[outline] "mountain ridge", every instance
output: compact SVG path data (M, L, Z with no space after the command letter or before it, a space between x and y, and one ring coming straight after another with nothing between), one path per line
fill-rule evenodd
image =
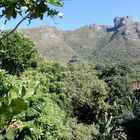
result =
M128 16L124 17L115 17L114 20L114 26L103 25L95 24L86 25L75 30L62 30L62 29L50 26L46 26L28 29L22 30L25 34L29 35L36 44L38 49L43 55L46 59L50 60L63 62L66 63L70 61L73 57L73 56L77 56L82 60L88 61L108 63L111 62L123 63L133 65L140 65L140 22L135 22L132 17Z

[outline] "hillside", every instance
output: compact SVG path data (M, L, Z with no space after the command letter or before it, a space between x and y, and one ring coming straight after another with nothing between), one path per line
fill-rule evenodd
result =
M114 20L114 27L95 24L88 25L72 31L66 31L59 29L55 27L47 26L40 27L38 28L34 28L23 30L23 32L31 37L36 44L38 48L38 49L43 55L43 56L49 60L53 60L63 62L65 63L69 61L73 56L77 56L82 60L88 60L96 62L115 62L122 63L139 66L140 64L140 22L135 22L132 17L128 16L126 17L116 17Z

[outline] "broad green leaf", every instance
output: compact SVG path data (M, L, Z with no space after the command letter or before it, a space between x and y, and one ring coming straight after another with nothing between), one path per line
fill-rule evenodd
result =
M13 115L16 115L22 112L22 111L27 109L27 104L23 99L19 98L12 100L11 104L10 105L12 112Z
M8 94L8 99L10 103L13 99L19 98L18 97L18 90L15 88L14 88L10 90Z
M11 112L8 112L0 116L0 128L4 128L6 125L7 127L7 125L10 120L12 116Z
M16 129L14 128L10 129L9 129L5 136L7 136L5 137L9 140L14 140L14 139L16 135Z
M10 110L9 106L5 104L6 105L1 105L0 108L0 115L10 112Z

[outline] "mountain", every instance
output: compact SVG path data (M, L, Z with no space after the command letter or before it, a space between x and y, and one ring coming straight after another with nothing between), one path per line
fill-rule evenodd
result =
M63 62L65 63L70 61L71 59L76 58L77 58L81 60L92 61L97 63L102 62L112 62L123 63L131 65L135 65L140 66L140 22L135 22L132 17L128 16L126 17L115 17L114 22L114 27L110 26L95 24L87 25L78 29L70 31L65 31L56 27L46 26L41 27L22 30L25 34L29 35L37 45L38 49L43 55L43 56L49 60L53 60Z

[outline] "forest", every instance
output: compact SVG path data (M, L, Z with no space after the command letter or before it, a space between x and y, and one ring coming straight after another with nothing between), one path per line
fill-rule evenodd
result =
M94 64L91 62L70 62L67 64L61 64L57 62L49 62L42 57L38 52L34 43L29 37L20 32L16 31L4 40L0 45L1 48L0 53L0 128L0 139L4 140L69 140L123 140L130 139L135 140L139 135L140 124L139 115L140 101L139 91L134 91L133 84L134 82L139 80L139 71L122 64ZM8 34L6 33L10 31L3 31L2 35Z

